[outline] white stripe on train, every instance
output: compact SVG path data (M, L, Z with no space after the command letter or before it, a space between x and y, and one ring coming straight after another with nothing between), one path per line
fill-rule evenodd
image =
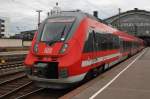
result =
M113 57L121 56L121 53L117 53L109 55L108 55L101 57L100 57L93 59L86 60L82 61L82 62L81 66L84 67L89 66L93 64L101 62L108 59L115 58Z

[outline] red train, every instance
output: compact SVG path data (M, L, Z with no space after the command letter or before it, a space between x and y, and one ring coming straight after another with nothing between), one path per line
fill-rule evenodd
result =
M73 84L81 81L86 80L97 75L101 72L109 68L115 64L138 52L144 48L143 40L130 35L113 28L105 24L100 20L93 16L83 12L79 11L72 11L68 12L61 12L60 14L49 17L42 22L37 32L34 37L30 50L25 60L26 70L28 77L34 81L38 86L48 88L63 88Z

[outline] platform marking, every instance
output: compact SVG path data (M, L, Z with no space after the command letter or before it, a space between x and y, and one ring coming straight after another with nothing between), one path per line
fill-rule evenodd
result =
M128 67L125 68L117 75L109 82L99 90L94 94L90 97L89 98L89 99L93 99L105 89L117 79L121 74L125 71L134 63L145 53L146 49L142 52L144 53L141 53L137 58L136 56L136 60L135 58L129 65L126 66Z

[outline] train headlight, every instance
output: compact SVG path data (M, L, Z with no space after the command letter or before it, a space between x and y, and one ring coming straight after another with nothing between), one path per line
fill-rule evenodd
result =
M65 52L67 50L68 46L68 44L64 44L61 49L60 52L61 54Z
M33 50L36 54L38 51L38 44L35 44Z
M67 78L68 76L68 72L67 68L62 68L64 69L60 69L59 72L59 77L62 78Z

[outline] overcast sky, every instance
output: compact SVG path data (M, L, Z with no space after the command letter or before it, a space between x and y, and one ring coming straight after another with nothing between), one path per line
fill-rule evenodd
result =
M62 10L66 10L79 9L84 11L90 13L95 10L99 11L99 17L103 19L109 17L118 13L118 8L119 8L123 9L121 11L123 12L129 10L133 10L131 9L137 8L150 11L150 0L0 0L0 17L8 17L10 20L10 32L13 33L25 30L35 29L37 26L37 14L36 10L40 9L44 11L41 14L42 19L44 19L46 17L46 13L52 9L55 5L56 2L59 2L59 6ZM18 27L20 28L17 28Z

